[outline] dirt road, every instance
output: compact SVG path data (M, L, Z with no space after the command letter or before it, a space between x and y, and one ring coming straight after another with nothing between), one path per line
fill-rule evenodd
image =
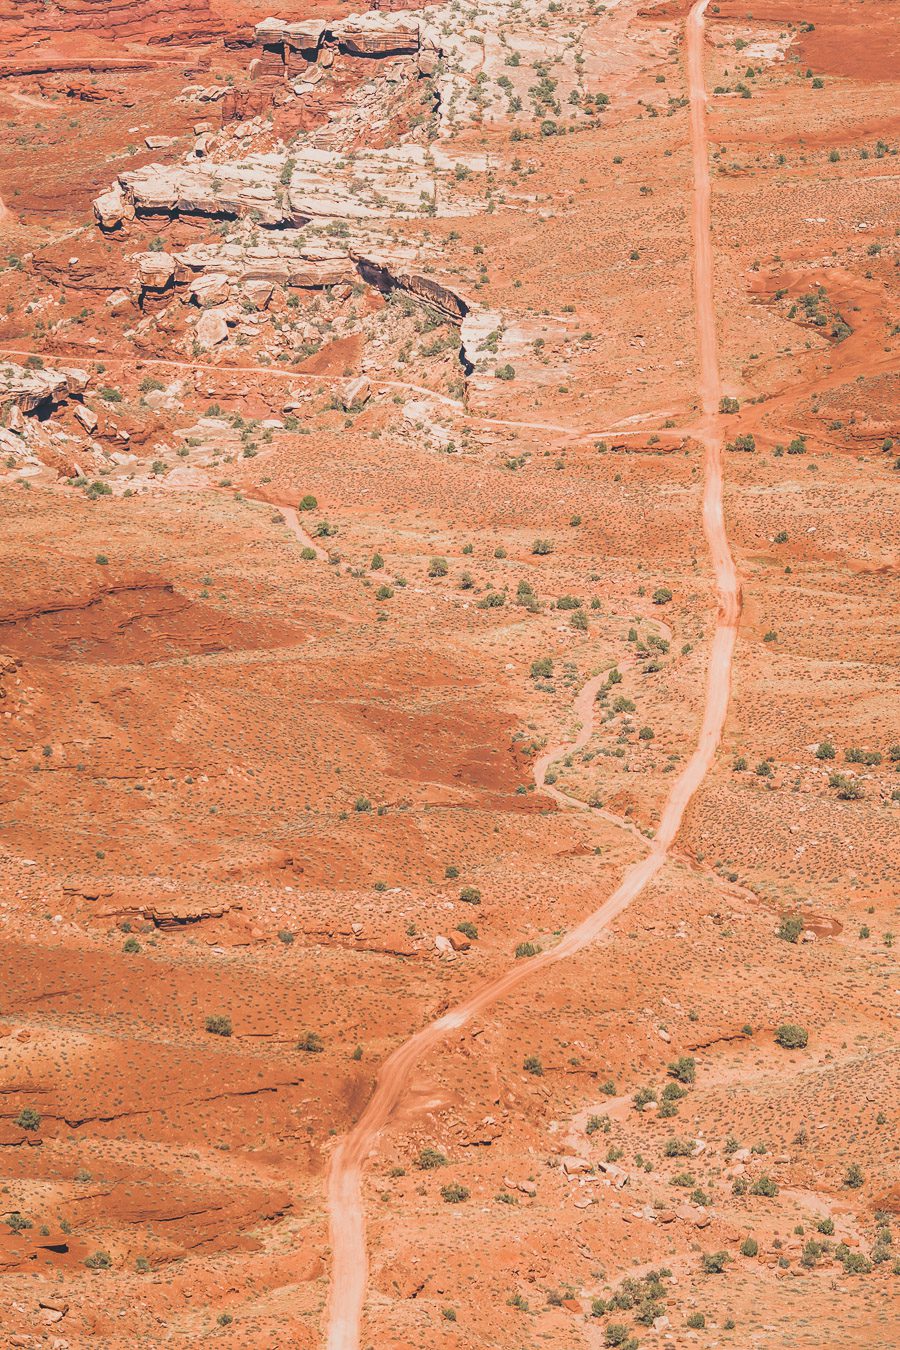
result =
M718 600L716 626L709 657L704 715L697 747L671 789L650 852L627 870L617 890L554 948L516 965L475 991L468 999L406 1041L382 1065L372 1097L354 1128L340 1141L332 1157L328 1180L332 1272L327 1335L328 1350L359 1350L361 1318L367 1280L365 1215L362 1198L362 1177L365 1160L400 1099L418 1062L449 1031L457 1029L542 969L575 954L600 935L663 867L687 806L713 762L723 728L729 699L733 651L740 610L740 589L725 530L723 508L722 439L717 413L721 390L716 347L709 204L710 188L705 120L706 96L703 75L704 11L709 0L700 0L688 14L686 32L694 190L692 219L695 298L703 419L699 436L704 446L703 522L714 569ZM540 787L552 754L539 760L535 774Z

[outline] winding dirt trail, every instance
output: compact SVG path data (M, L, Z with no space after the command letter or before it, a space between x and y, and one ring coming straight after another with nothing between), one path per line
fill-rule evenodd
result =
M687 56L694 189L692 219L694 281L702 419L698 432L704 451L703 523L713 565L718 599L716 626L709 657L704 714L697 747L673 785L648 854L628 868L614 893L554 947L516 965L474 991L467 999L405 1041L381 1066L373 1094L355 1126L338 1143L329 1166L328 1185L332 1271L327 1334L327 1350L359 1350L361 1318L368 1273L362 1182L364 1162L391 1117L420 1059L450 1031L457 1029L546 967L573 955L597 938L663 868L689 803L713 763L725 721L730 693L732 659L741 604L740 588L725 529L723 507L722 433L716 417L721 388L716 346L710 218L710 184L705 119L707 102L703 74L704 11L709 0L698 0L686 20ZM574 746L585 744L591 732L596 679L583 689L575 707L583 724ZM546 770L561 750L548 750L535 764L536 785L543 789Z

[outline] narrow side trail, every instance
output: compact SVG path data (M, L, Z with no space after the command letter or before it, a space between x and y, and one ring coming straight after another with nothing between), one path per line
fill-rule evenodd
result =
M330 1163L328 1186L332 1271L327 1333L327 1350L359 1350L361 1321L368 1271L362 1184L364 1162L400 1100L418 1063L447 1033L458 1028L553 963L574 955L598 937L663 867L687 806L712 764L724 725L730 692L732 659L741 602L739 585L725 530L723 508L722 438L716 414L721 391L716 348L710 229L710 186L705 122L706 96L703 75L704 11L709 0L698 0L687 17L686 32L694 190L692 221L696 318L703 417L699 432L704 451L703 524L713 563L718 599L716 626L709 657L704 714L697 747L671 789L650 852L628 868L615 892L557 945L482 985L459 1005L406 1040L381 1066L373 1094L355 1126L339 1141ZM575 744L584 743L592 727L586 689L583 693L582 730ZM536 785L543 788L546 769L558 752L550 751L536 763Z

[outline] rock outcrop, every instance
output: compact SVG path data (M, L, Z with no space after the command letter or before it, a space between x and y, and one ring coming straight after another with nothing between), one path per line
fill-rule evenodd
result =
M425 146L411 144L359 152L352 160L333 150L308 146L289 155L254 152L241 159L188 158L187 163L168 165L154 163L123 172L111 189L94 200L94 216L103 230L113 229L136 214L191 215L232 218L247 216L266 227L301 226L317 219L378 220L426 215L453 216L470 213L470 206L445 196Z
M275 73L281 67L285 76L291 75L296 65L296 56L314 60L321 49L331 47L351 56L372 57L412 55L427 51L439 54L441 50L440 35L435 27L407 12L393 13L372 9L366 13L330 22L311 20L299 22L268 17L255 27L255 41L261 52L257 69L260 74Z

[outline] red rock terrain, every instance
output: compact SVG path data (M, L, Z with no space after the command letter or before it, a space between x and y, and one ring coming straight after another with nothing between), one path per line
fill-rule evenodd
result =
M0 1026L0 1339L11 1346L188 1345L375 1347L893 1346L900 1249L898 1160L896 575L897 555L896 23L889 4L735 5L510 5L275 12L250 4L81 4L0 6L0 513L0 952L6 993Z

